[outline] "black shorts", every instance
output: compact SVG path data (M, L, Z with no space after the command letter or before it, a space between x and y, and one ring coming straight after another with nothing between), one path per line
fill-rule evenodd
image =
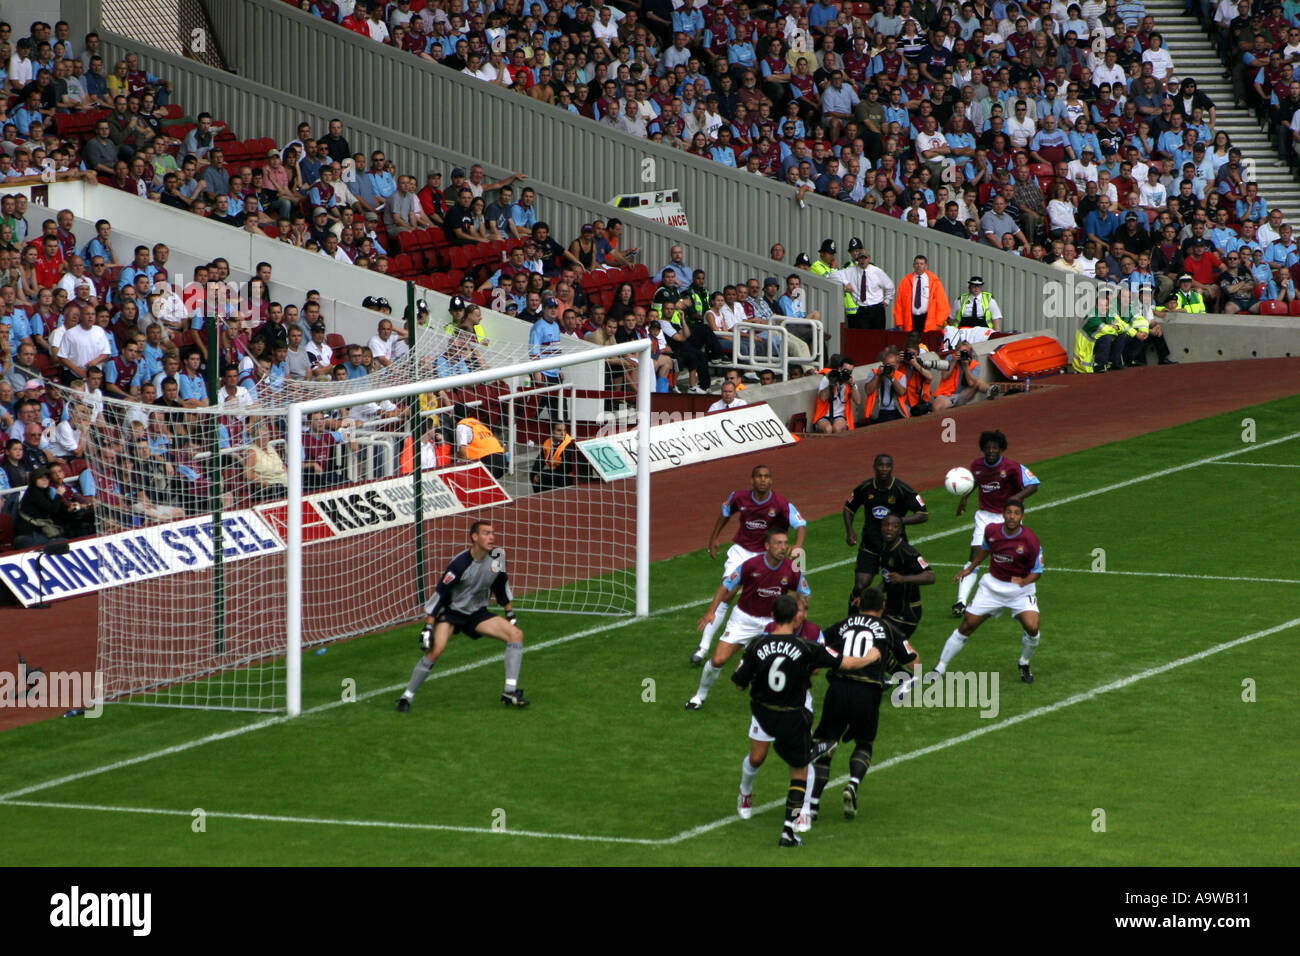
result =
M817 740L852 740L862 743L874 742L878 724L878 715L884 688L876 684L844 679L831 679L822 706L820 721L813 735Z
M810 764L812 757L811 713L806 710L777 711L758 703L751 703L751 713L765 733L775 739L773 745L779 757L792 767L801 767Z
M477 629L479 624L494 616L486 607L469 614L462 614L450 609L444 609L439 611L435 619L438 622L445 622L451 624L453 628L453 633L459 632L473 639L477 639L482 636Z
M899 631L905 641L910 639L922 618L922 609L919 605L915 607L907 607L900 611L885 609L884 618Z
M875 552L866 548L859 547L857 556L855 569L857 574L868 574L874 576L879 571L879 555Z

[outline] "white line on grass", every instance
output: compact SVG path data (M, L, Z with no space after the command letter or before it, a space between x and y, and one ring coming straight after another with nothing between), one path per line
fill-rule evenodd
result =
M1054 713L1217 654L1300 625L1300 617L1284 623L1237 638L1057 701L924 747L889 758L870 768L873 775L917 758L936 753L1033 719ZM366 828L454 832L460 833L519 836L540 839L654 846L676 845L737 822L740 818L733 813L666 838L641 838L519 830L495 830L488 828L392 821L378 821L211 811L205 814L211 818L277 823ZM192 810L108 806L103 805L5 799L10 805L46 809L61 809L114 813L192 817ZM756 814L784 807L786 801L779 799L754 808ZM827 786L838 786L849 780L846 774L830 781Z
M258 721L249 725L168 747L135 757L71 774L0 795L0 803L57 786L179 753L208 744L283 723L291 718L283 716ZM1203 458L1084 492L1033 505L1034 513L1215 462L1251 451L1300 438L1299 431L1268 441L1246 445L1239 449ZM647 619L629 618L587 629L537 644L524 646L525 653L564 644L585 637L634 625ZM499 662L500 658L494 656L433 673L432 678L444 678ZM970 526L966 525L911 539L914 545L968 532ZM652 618L709 603L707 598L656 609L647 616ZM305 709L300 716L309 716L353 703L340 700ZM358 695L356 702L403 689L405 684L395 684ZM854 563L856 555L809 570L809 574L820 573Z
M491 828L408 822L326 818L234 812L204 811L205 818L295 824L363 828L448 832L489 835L504 835L572 841L643 845L658 845L664 841L658 839L575 834L522 830L496 830ZM13 806L47 809L61 809L146 815L192 817L194 811L160 808L125 807L43 801L5 800Z
M1300 585L1300 579L1208 575L1202 574L1145 571L1123 571L1108 569L1104 571L1094 571L1090 569L1062 568L1046 565L1044 574L1066 573L1073 574L1094 574L1100 577L1117 575L1124 576L1237 582ZM965 563L955 562L929 562L930 567L947 568L965 567Z
M1204 659L1219 653L1300 625L1300 617L1284 623L1229 641L1218 644L1201 651L1074 695L1049 705L1045 705L928 746L892 757L870 767L869 776L911 760L947 749L997 731L1089 701L1108 693L1126 688L1138 682ZM740 819L733 813L712 822L683 831L663 841L665 845L680 843L736 822ZM754 813L762 813L785 806L785 799L780 799L754 808ZM844 775L830 781L827 786L838 786L848 781L848 776Z
M1300 464L1287 464L1269 463L1247 462L1220 462L1217 464L1236 466L1261 467L1295 469L1300 468Z

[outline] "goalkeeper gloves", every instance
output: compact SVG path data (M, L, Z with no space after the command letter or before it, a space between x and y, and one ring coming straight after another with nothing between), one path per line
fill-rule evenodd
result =
M431 624L426 623L420 633L420 647L422 651L427 652L431 650L433 645L433 628Z

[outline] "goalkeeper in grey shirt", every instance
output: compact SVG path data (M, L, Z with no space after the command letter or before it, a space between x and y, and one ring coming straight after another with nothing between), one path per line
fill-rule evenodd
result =
M517 687L522 651L523 634L516 623L503 550L495 547L494 529L488 521L475 521L470 529L471 547L454 557L439 580L434 593L425 604L426 622L420 637L420 645L425 654L416 665L407 688L397 703L397 712L408 712L415 692L428 676L455 630L474 639L487 635L505 643L505 685L500 700L510 706L525 708L529 702ZM487 606L490 595L506 610L504 618L490 612Z

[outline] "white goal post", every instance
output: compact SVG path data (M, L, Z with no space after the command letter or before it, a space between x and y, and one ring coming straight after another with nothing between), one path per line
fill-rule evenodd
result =
M419 401L419 395L466 388L574 366L596 363L602 368L609 359L630 358L640 363L637 378L637 455L634 497L635 615L641 618L649 614L649 470L650 400L654 385L649 338L622 344L585 349L452 375L296 402L286 406L285 457L288 473L285 537L286 629L285 685L287 714L295 717L302 712L302 658L305 591L304 560L304 431L312 413L405 399ZM413 447L414 471L422 476L420 447ZM357 567L357 575L383 574L380 568ZM414 515L418 535L426 514ZM575 511L565 517L581 519Z

